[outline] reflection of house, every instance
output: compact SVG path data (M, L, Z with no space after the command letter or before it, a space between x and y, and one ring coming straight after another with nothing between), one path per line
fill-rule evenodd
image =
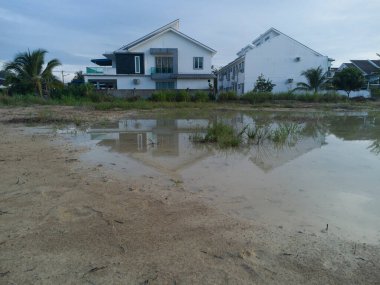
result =
M99 66L95 67L88 67L85 76L85 81L94 83L98 89L109 89L128 90L136 92L145 92L150 94L152 90L163 89L181 89L208 90L210 80L214 78L211 69L211 58L217 52L209 47L180 32L178 19L118 49L113 52L106 52L103 59L94 59L91 61Z
M329 70L332 59L317 52L275 29L271 28L237 53L238 58L224 67L219 71L218 90L223 91L233 90L239 95L253 90L256 80L262 73L265 78L269 78L276 85L272 92L286 92L293 89L297 82L302 82L306 79L300 74L304 71L310 68L317 68L320 66L325 73Z
M374 116L370 115L366 112L354 112L350 113L345 113L340 116L335 116L330 119L331 124L328 130L337 137L346 140L380 140L380 134L379 117ZM349 126L349 128L346 127Z
M197 119L195 120L181 120L164 119L160 120L122 120L117 124L105 126L98 126L89 130L92 139L99 140L99 145L111 147L112 151L129 154L132 158L157 169L168 169L172 171L187 166L208 155L209 152L205 149L195 148L191 142L190 137L194 132L201 132L208 126L208 120Z
M266 144L252 147L250 153L250 160L256 165L264 171L268 172L289 162L315 149L320 148L325 144L325 135L320 134L316 137L303 137L302 139L298 140L296 144L291 146L277 146L271 143Z

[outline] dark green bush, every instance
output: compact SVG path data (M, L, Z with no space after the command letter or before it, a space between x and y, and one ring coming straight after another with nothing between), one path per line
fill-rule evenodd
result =
M197 102L207 102L209 99L207 92L203 91L197 91L193 94L192 99L192 101Z
M69 85L62 88L58 88L52 89L50 93L50 97L54 99L61 99L64 97L86 98L90 97L95 93L95 88L93 84L87 83L88 84L73 85Z
M176 101L179 102L187 102L191 101L191 97L189 93L190 92L188 92L184 90L179 90L177 94L176 95Z
M272 93L262 92L255 92L251 91L241 96L240 100L248 102L252 104L261 103L269 101L272 101L274 96Z
M371 97L376 99L379 100L380 98L380 88L372 88L371 91Z
M232 91L226 91L228 92L223 92L218 95L218 100L219 102L232 101L238 100L238 97L236 93Z
M158 102L162 102L166 101L166 92L164 91L156 91L152 94L151 99L153 101Z

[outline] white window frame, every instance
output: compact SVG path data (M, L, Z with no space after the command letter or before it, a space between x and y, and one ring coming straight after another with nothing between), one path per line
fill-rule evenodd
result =
M140 74L141 73L140 64L141 64L140 61L140 56L136 56L134 57L135 65L135 72L136 74Z
M193 57L193 69L196 70L203 70L204 68L204 58L202 57Z

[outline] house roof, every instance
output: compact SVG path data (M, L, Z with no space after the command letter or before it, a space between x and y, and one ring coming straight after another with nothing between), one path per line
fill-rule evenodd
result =
M356 66L354 64L350 63L344 63L340 66L342 67L337 68L340 69L344 66L346 66L348 68L356 68Z
M315 54L319 56L323 56L323 55L307 46L298 41L291 37L272 27L271 28L266 31L266 32L262 34L254 40L253 39L252 44L254 44L259 41L260 41L266 36L270 33L273 32L279 35L282 35L303 46L315 53ZM331 60L333 60L332 58Z
M350 60L352 63L354 65L364 73L367 75L369 75L373 73L378 72L379 68L374 65L368 60Z
M103 58L99 59L91 59L91 63L92 62L100 66L112 66L112 60L107 58Z
M175 20L162 27L136 40L128 44L123 46L116 51L114 52L125 52L145 42L169 31L173 32L182 37L207 50L211 52L212 53L216 53L216 50L213 49L188 36L184 34L179 31L179 19Z
M218 72L219 73L223 72L227 69L228 69L232 66L239 62L244 60L245 57L244 56L240 56L234 60L226 65L220 68Z
M380 68L380 60L372 60L370 61L376 65L376 66Z

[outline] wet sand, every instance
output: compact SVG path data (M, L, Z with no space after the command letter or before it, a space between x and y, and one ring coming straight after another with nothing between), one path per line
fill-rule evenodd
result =
M177 183L165 175L128 178L112 174L107 165L84 163L79 156L87 150L74 145L54 133L36 134L25 130L24 125L3 123L15 117L21 119L31 112L37 113L33 108L26 110L18 109L1 109L0 142L0 284L380 284L380 247L345 241L328 232L322 235L292 230L275 225L255 223L229 216L202 201L198 194L187 190L183 184ZM104 118L111 120L125 116L125 112L104 112L86 111L69 108L58 115L79 117L90 122Z

